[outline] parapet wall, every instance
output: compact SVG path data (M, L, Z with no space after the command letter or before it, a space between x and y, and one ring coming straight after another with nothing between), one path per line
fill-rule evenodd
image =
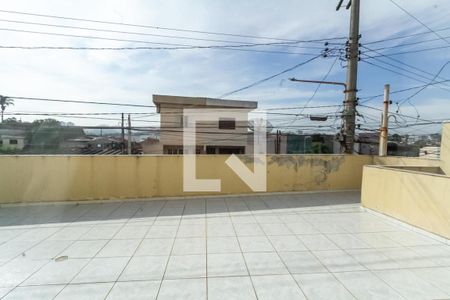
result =
M0 203L42 202L47 201L78 201L82 200L140 198L201 195L203 193L183 192L183 156L160 156L144 155L142 156L0 156ZM307 191L324 190L358 190L361 186L363 165L372 164L373 156L345 155L269 155L267 171L267 192ZM250 189L225 163L228 155L197 155L197 178L210 179L221 179L221 194L237 194L252 193ZM252 163L247 163L248 168L252 168ZM248 161L248 157L241 157Z
M390 216L414 226L444 237L450 240L450 177L442 174L436 174L398 168L375 166L365 166L364 168L362 188L361 193L361 204L365 207Z

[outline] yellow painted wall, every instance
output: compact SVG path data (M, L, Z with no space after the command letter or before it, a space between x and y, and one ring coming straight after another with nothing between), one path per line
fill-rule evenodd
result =
M430 159L415 157L390 156L383 157L377 156L373 156L373 164L376 165L402 166L413 166L436 167L440 167L442 163L438 160L434 159Z
M361 194L361 201L363 206L393 217L420 228L450 239L450 196L450 177L444 175L440 175L395 169L376 166L364 166L363 179Z
M144 155L142 156L0 156L0 203L103 199L120 198L144 198L170 196L192 196L200 193L183 193L182 188L182 156L158 156ZM362 169L363 165L372 163L372 156L330 155L269 155L267 172L268 192L326 190L359 189L361 185ZM222 193L227 194L251 193L251 191L225 163L228 155L198 155L197 160L197 178L222 178Z
M442 136L440 152L441 162L442 160L441 169L446 173L444 174L450 175L450 122L448 122L443 124Z

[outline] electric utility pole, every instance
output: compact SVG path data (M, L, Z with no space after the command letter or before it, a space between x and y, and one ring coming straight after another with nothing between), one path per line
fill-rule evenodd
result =
M389 97L390 87L389 83L384 86L384 92L383 113L381 125L380 130L379 153L379 156L385 156L387 155L388 133L388 114L390 101Z
M132 138L131 133L131 117L129 113L128 115L128 144L127 151L128 155L130 155L132 151L132 147L131 138Z
M122 154L124 154L125 150L124 152L125 146L125 141L124 124L124 113L121 113L121 146Z
M359 24L360 4L360 0L349 0L349 1L345 8L350 9L350 21L349 38L346 51L347 65L346 87L344 104L342 132L343 138L344 153L352 154L354 149L355 131L356 108L357 102L357 71L359 56ZM336 9L337 11L341 6L343 0L340 0Z

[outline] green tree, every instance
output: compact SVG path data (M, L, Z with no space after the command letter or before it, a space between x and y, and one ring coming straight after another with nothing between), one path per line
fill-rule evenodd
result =
M63 126L64 124L58 120L52 119L42 119L40 120L36 120L31 124L31 128L28 133L27 139L28 143L28 149L33 152L48 152L57 151L61 143L62 142L68 139L83 137L84 133L82 129L78 127L74 126Z
M14 103L12 99L7 97L3 96L0 95L0 101L1 117L1 121L3 124L4 112L6 108L6 107L14 105Z
M2 124L7 125L17 125L23 123L19 120L18 120L14 117L12 118L8 118L3 120Z
M401 142L402 138L399 134L393 134L392 136L391 134L390 140L396 142Z

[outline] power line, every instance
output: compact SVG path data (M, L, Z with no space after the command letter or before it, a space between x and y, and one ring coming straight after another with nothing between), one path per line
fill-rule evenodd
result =
M320 88L322 84L323 83L319 83L316 88L312 95L311 96L306 102L302 109L301 109L300 113L304 111L304 110L307 106L313 99L317 93ZM336 63L339 58L340 57L336 57L329 69L325 75L322 79L322 81L325 81L327 79Z
M259 36L247 34L241 34L221 32L206 31L181 28L165 27L152 25L148 25L125 23L88 19L60 16L44 14L40 14L20 11L6 10L0 10L0 12L11 14L15 14L22 15L66 20L79 21L93 23L113 25L142 28L161 30L194 33L204 34L211 35L217 35L235 37L271 40L287 42L298 42L298 40L292 39L288 39L275 37ZM317 39L313 40L309 40L308 42L322 42L330 40L345 40L347 37L332 37L334 38Z
M446 42L448 44L450 44L450 42L444 37L439 34L423 22L415 16L400 5L393 0L388 0L392 3L408 15L419 23L424 27L434 34L442 40Z
M401 36L397 37L388 38L377 40L366 42L365 41L365 45L380 43L381 43L394 40L403 39L417 36L422 35L429 34L433 33L428 31L426 32L422 32L406 35ZM443 28L435 30L433 31L438 32L443 31L450 30L450 27L447 27Z
M367 49L376 53L380 55L385 58L408 67L412 69L416 70L428 75L433 76L434 76L434 73L429 72L425 70L419 68L410 64L408 64L402 61L391 57L382 53L377 50L372 49L364 45L361 46L366 49ZM377 57L371 56L371 58L378 60ZM446 78L441 78L444 79Z
M386 67L381 66L371 62L364 59L360 60L366 63L376 67L399 75L419 82L426 83L426 82L420 79L418 79L414 77L407 75L403 73L398 72L394 70L390 69Z
M301 109L299 114L300 114L304 111L307 106L313 99L317 93L320 88L322 84L320 83L319 83L313 93L310 97L305 103L303 107ZM339 56L336 56L335 60L334 60L326 74L323 77L321 81L325 81L328 77L336 63L339 58ZM289 124L290 125L292 125L297 119L298 118L294 118Z
M321 54L315 56L314 57L303 62L297 64L291 67L280 72L265 78L257 81L251 84L235 90L225 93L218 98L223 98L239 92L250 88L255 86L272 79L278 76L293 70L314 60L323 55Z
M299 48L312 49L322 49L322 47L314 46L298 46L293 44L306 43L311 42L306 40L304 41L287 42L265 43L251 43L243 41L219 40L215 39L195 38L196 37L178 36L166 35L147 33L115 30L94 28L88 27L74 26L54 24L35 22L31 22L15 20L1 19L0 20L2 22L17 23L21 24L36 25L41 26L62 28L75 29L113 33L145 36L160 37L165 38L180 39L200 41L216 42L234 44L245 44L259 46L278 46Z
M423 85L415 86L399 90L391 91L390 90L390 94L399 93L416 89L419 89L425 86L431 86L442 83L450 82L450 79L446 80L445 80ZM385 94L376 94L378 95L369 96L360 98L360 100L364 99L365 100L359 103L362 104L372 100L376 98L382 97Z
M396 112L389 112L389 114L394 115L395 115L412 119L417 120L419 120L427 122L432 121L427 119L422 119L418 117L415 117L403 114ZM360 105L360 106L368 108L374 110L382 112L384 110L375 107L364 105Z
M17 100L34 101L57 102L69 103L90 104L106 105L119 106L144 107L149 108L157 108L153 105L145 105L129 103L123 103L107 102L87 100L58 99L51 98L35 97L13 96L5 96L5 97ZM268 114L293 115L297 114L276 113L271 111L278 110L285 110L300 109L303 107L294 106L296 107L269 107L270 113L262 109L252 111L255 112L262 112ZM327 108L339 106L340 105L320 105L316 106L312 106L306 107L311 109L320 108ZM101 112L100 114L116 114L115 112L107 112L105 113ZM126 112L132 114L150 114L139 112L141 113ZM91 114L91 113L82 113L80 114ZM228 110L223 108L222 110ZM92 113L93 115L98 113ZM122 113L117 113L118 114Z
M437 41L442 40L439 38L433 38L433 39L418 41L414 42L406 43L390 46L386 46L374 49L370 51L376 51L388 49L393 49L401 47L411 46L425 43ZM450 36L446 36L445 38L449 38Z
M398 102L399 105L403 104L404 102L408 101L418 94L424 90L434 82L435 80L444 69L450 62L450 61L447 61L440 69L433 78L430 82L414 93L408 97Z
M444 49L450 48L450 45L445 45L447 46L440 46L427 48L412 50L400 52L396 52L387 54L384 55L388 56L392 56L401 55L407 54L424 52L429 51ZM384 56L382 55L376 55L378 56L373 56L375 57ZM365 53L364 51L363 53Z
M363 54L369 58L370 59L371 58L382 63L414 75L424 79L426 80L430 80L430 77L414 72L399 66L390 63L379 59L375 57L370 56L366 54ZM447 86L442 83L445 86L436 86L439 88L448 92L450 91L450 87ZM405 76L409 78L413 78L413 77L405 75L405 74L397 72L394 73L399 74L404 74L401 76ZM420 80L416 78L416 80L424 83L427 81ZM404 64L412 68L414 67L407 64ZM378 65L374 65L374 66L378 66L379 68L383 68L382 67ZM395 72L394 71L390 69L385 69L393 72ZM367 61L364 58L363 61Z
M56 102L71 103L87 104L104 105L120 106L141 107L150 108L154 108L157 106L151 105L146 105L127 103L102 102L98 101L84 101L80 100L62 99L39 98L33 97L11 96L10 96L5 97L17 100L36 101Z
M419 77L425 79L425 80L429 80L430 78L419 73L414 72L402 67L396 65L382 60L375 57L369 56L371 55L364 54L367 58L365 59L373 59L379 62L384 64L395 68L401 70ZM450 91L449 89L442 87L442 89L444 89L448 91Z
M250 47L246 45L238 46L200 46L178 47L83 47L61 46L28 46L6 45L0 45L0 49L10 49L33 50L76 50L115 51L142 50L184 50L207 49L226 50L235 51L250 52L263 53L278 54L301 55L309 56L316 55L313 53L291 52L286 51L266 50L245 49L245 47Z
M52 18L66 20L78 21L94 23L103 24L142 28L171 31L184 32L201 34L226 36L259 39L273 40L277 41L290 42L301 42L300 40L280 38L276 37L256 36L257 35L241 34L230 33L207 31L196 30L190 29L184 29L151 25L136 24L108 21L88 19L53 15L33 13L20 11L6 10L0 10L0 12L11 14L15 14L48 18ZM334 38L318 39L312 40L308 40L308 42L321 42L329 40L345 40L347 37L332 37Z
M76 50L169 50L204 49L218 49L229 50L244 51L268 53L278 53L304 55L317 55L313 53L305 53L282 51L261 50L247 49L240 49L242 48L264 46L270 46L275 44L279 45L280 43L251 44L229 45L206 45L206 46L156 42L139 40L121 39L97 36L68 34L51 32L35 31L6 28L0 28L0 30L5 31L36 34L78 38L89 39L113 41L159 45L167 45L172 47L91 47L93 48L85 47L68 47L60 46L56 47L48 46L3 46L0 48L29 49L43 49Z

